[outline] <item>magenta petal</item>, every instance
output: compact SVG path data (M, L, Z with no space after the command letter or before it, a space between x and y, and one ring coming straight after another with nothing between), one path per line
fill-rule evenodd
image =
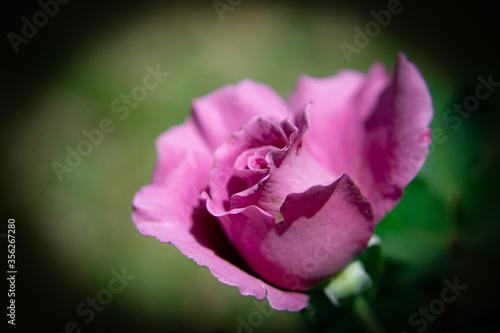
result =
M236 192L243 191L246 187L246 182L235 177L235 169L241 165L241 161L237 159L243 155L247 155L249 149L265 147L278 149L287 145L289 141L289 137L293 130L298 130L287 120L281 122L268 116L259 116L253 118L240 129L231 135L214 153L214 165L210 172L210 194L214 202L221 207L229 208L230 196Z
M365 77L363 73L352 70L343 70L334 76L325 78L313 78L306 76L300 77L294 91L290 97L290 103L293 109L303 108L308 103L313 101L309 110L310 116L310 131L304 139L304 143L309 149L314 157L332 172L338 176L345 172L353 175L358 165L363 136L362 121L361 115L356 110L355 100L365 81Z
M132 220L139 230L143 221L154 222L167 225L177 224L188 230L192 225L192 214L199 200L199 195L208 185L208 173L212 163L211 151L199 133L192 119L188 118L185 123L174 127L160 135L156 142L158 156L152 184L143 187L133 198Z
M388 85L381 95L371 115L365 123L366 136L363 155L365 161L362 166L361 178L355 180L372 204L377 222L381 220L388 211L392 210L402 196L403 189L416 175L423 165L427 157L430 141L430 132L429 125L433 115L432 102L428 87L416 66L407 60L403 54L399 54L393 75Z
M274 217L277 224L283 222L280 210L281 205L290 193L299 193L305 191L313 186L320 184L326 184L337 178L327 170L313 158L306 147L298 149L298 138L294 138L289 146L281 150L275 150L269 154L269 175L258 184L248 190L235 194L231 198L231 208L242 207L246 207L252 205L256 205ZM283 155L280 159L280 164L278 168L273 161L275 155Z
M193 119L190 117L181 125L177 125L162 133L156 140L157 159L153 175L152 183L163 183L173 189L186 184L186 181L192 183L191 189L193 190L191 194L194 198L203 188L207 186L209 169L212 163L212 152L202 136L200 134Z
M294 290L306 290L323 282L341 269L348 263L362 253L374 229L373 216L369 202L361 195L360 191L346 174L329 185L313 187L302 193L289 194L281 207L281 213L284 218L283 224L276 224L273 217L256 206L251 206L229 212L218 211L209 201L207 206L213 215L218 215L226 234L248 264L257 274L278 287Z
M229 137L232 133L236 131L254 116L263 115L273 115L282 118L289 114L289 107L281 97L266 85L246 79L233 86L226 86L215 91L201 98L195 99L192 104L193 112L194 116L200 127L202 132L210 146L215 149Z
M358 175L361 171L362 160L361 156L363 149L365 134L364 121L370 114L380 95L380 91L384 89L388 80L384 67L378 63L374 63L367 74L352 70L343 70L334 76L323 78L314 78L306 76L300 77L294 91L290 97L290 102L293 109L297 109L312 101L310 109L311 127L304 141L314 157L332 172L338 176L346 172L358 183Z
M399 54L393 75L389 79L382 65L375 63L366 75L352 70L345 70L332 77L316 79L305 76L301 77L290 99L293 108L299 107L312 100L310 133L305 137L304 142L316 159L335 174L348 173L373 205L375 219L377 223L395 206L401 197L403 189L416 175L426 160L430 138L429 124L433 114L431 98L426 84L415 65L408 61L403 54Z
M390 77L387 75L385 67L379 63L374 63L370 68L366 75L364 82L359 91L356 95L354 101L357 112L362 120L365 121L371 114L375 105L377 104L381 93L386 87Z

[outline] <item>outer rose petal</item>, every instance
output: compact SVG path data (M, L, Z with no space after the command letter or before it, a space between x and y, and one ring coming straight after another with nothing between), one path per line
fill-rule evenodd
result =
M380 64L375 63L366 75L352 70L345 70L332 77L318 79L306 77L301 77L290 99L293 108L298 108L312 100L310 134L303 140L316 158L335 174L348 173L373 205L376 223L380 221L397 203L401 197L403 189L415 176L425 161L430 141L428 126L432 117L432 103L426 84L415 65L409 62L403 54L399 54L393 75L389 79Z
M134 196L133 203L132 219L139 232L145 235L156 237L159 241L172 243L185 255L201 265L208 267L212 274L223 283L238 287L242 295L251 295L258 299L264 299L266 295L272 307L277 310L298 311L307 306L309 297L305 294L279 290L244 271L245 266L223 233L217 221L202 208L203 204L199 202L199 194L208 184L208 174L212 161L212 153L197 130L192 119L188 119L183 125L179 125L164 133L157 140L158 159L153 179L153 184L144 187Z
M300 77L294 91L290 96L290 103L293 109L298 109L312 101L312 105L310 109L311 126L308 135L304 138L304 142L316 159L328 168L337 177L345 172L355 179L353 175L359 161L362 138L362 123L359 115L355 109L354 101L365 80L364 74L353 70L343 70L334 76L325 78L312 78L305 76Z
M284 218L283 224L276 224L273 216L255 206L225 212L217 207L211 200L207 200L207 207L212 214L218 216L227 235L251 268L268 281L279 287L295 290L307 290L323 282L341 269L363 251L374 230L373 216L369 202L361 195L360 191L346 174L327 186L315 186L302 193L289 194L281 207L281 213Z
M392 78L380 97L371 115L365 123L366 136L363 154L364 160L358 184L373 205L376 220L380 221L386 213L395 207L402 195L404 189L418 173L427 158L429 147L431 141L429 125L433 115L432 101L427 85L416 66L400 53L397 60Z
M212 161L212 154L209 147L206 142L200 134L195 122L192 117L188 117L182 125L177 125L162 133L156 140L156 148L158 156L153 174L152 183L161 183L172 188L182 187L188 181L192 182L191 201L183 203L189 205L193 200L207 184L208 174ZM193 176L185 175L186 170L198 165L198 172L194 173Z
M201 98L195 99L192 104L193 112L195 118L205 138L212 148L214 150L229 137L232 133L236 131L247 122L250 118L260 115L274 115L281 118L289 113L289 107L281 97L269 87L261 83L257 83L250 80L246 79L233 86L228 85L213 92Z

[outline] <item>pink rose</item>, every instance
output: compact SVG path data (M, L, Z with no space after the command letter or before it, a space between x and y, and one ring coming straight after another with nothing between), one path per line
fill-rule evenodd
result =
M301 76L287 103L269 87L246 79L234 86L227 86L192 102L192 114L185 122L166 131L157 140L158 159L151 184L142 188L134 197L132 219L140 233L174 244L183 254L209 269L222 283L238 287L241 294L269 300L270 305L277 310L297 311L307 306L309 296L303 292L325 282L363 252L375 226L400 200L405 186L414 178L426 159L430 140L429 124L433 114L431 98L425 82L415 65L399 54L394 72L389 77L381 64L375 63L367 74L345 69L333 77L321 78Z

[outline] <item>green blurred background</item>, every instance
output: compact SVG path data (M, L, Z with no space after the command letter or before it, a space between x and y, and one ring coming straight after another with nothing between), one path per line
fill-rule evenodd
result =
M373 18L369 11L387 9L387 1L334 2L268 1L220 1L232 7L220 17L211 1L136 1L122 2L72 1L59 7L59 12L15 53L7 37L3 39L2 176L2 268L7 261L6 219L16 219L16 332L29 330L63 332L68 321L75 321L83 332L243 332L238 317L247 322L257 308L252 297L242 297L236 288L223 285L172 246L138 234L130 219L132 197L140 187L149 183L156 156L154 140L164 130L183 121L189 111L191 99L247 77L268 84L286 98L299 75L327 76L347 67L366 71L372 62L380 61L392 69L397 51L403 50L420 68L430 87L436 112L432 127L443 129L447 140L433 144L433 151L420 175L407 189L401 204L376 228L385 243L386 262L384 279L372 308L387 332L416 332L420 326L411 326L408 317L440 296L444 279L457 280L469 288L428 325L425 332L485 332L494 327L498 296L499 220L497 210L500 159L498 148L500 89L480 104L478 109L454 128L442 118L445 111L474 93L480 75L500 81L498 58L498 11L479 1L461 4L451 1L401 1L402 10L347 62L339 46L342 42L353 44L355 26L363 29ZM316 324L300 314L275 311L249 330L256 332L362 332L359 322L339 311L325 314ZM64 173L60 183L51 165L55 161L64 163L68 145L74 149L83 138L82 130L95 129L103 118L111 119L115 127L71 173ZM142 83L148 66L170 73L124 120L111 110L111 103ZM113 270L122 271L136 277L88 323L75 311L80 304L109 286ZM31 19L41 6L33 0L7 4L2 12L4 35L21 33L23 15ZM2 290L4 307L9 301Z

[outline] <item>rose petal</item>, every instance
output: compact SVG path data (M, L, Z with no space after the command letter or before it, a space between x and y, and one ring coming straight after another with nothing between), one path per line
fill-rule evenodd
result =
M181 186L187 181L192 183L192 191L191 196L196 197L202 189L207 186L208 178L208 171L212 162L212 154L209 147L200 133L192 117L188 117L182 125L174 126L160 135L156 141L156 148L158 156L153 174L152 183L161 183L174 188ZM198 170L192 175L185 173L192 169Z
M233 176L235 169L235 164L239 156L249 150L260 147L273 146L278 149L287 145L289 141L289 136L294 127L288 120L283 121L267 116L259 116L253 118L238 131L232 134L214 153L214 165L210 173L210 179L209 183L210 191L210 195L215 203L221 207L229 208L230 195L234 193L243 190L239 187L246 185L242 180L240 184Z
M294 290L307 290L322 282L340 270L364 250L374 228L373 216L369 202L361 195L360 191L347 175L343 175L333 183L325 186L315 186L304 192L288 195L281 208L281 213L284 218L284 224L276 224L273 217L258 207L252 206L227 212L218 210L209 199L206 206L212 214L218 216L225 233L251 268L261 277L279 287Z
M399 201L404 189L416 175L423 165L427 157L430 143L430 132L429 125L433 115L432 101L427 85L416 66L400 53L397 60L392 78L381 95L377 104L365 124L366 137L363 152L364 162L360 176L356 182L373 205L376 221L380 221L388 211L392 210Z
M276 223L281 223L283 219L280 212L280 208L288 194L305 191L311 187L320 184L325 184L329 183L336 178L336 177L327 170L313 158L306 147L299 149L299 145L298 138L294 135L290 144L283 149L270 152L268 156L269 164L269 175L262 179L260 183L242 192L235 194L231 197L231 208L240 208L255 205L259 207L274 217ZM281 155L279 163L279 167L275 164L273 155Z
M237 130L253 117L260 115L273 115L281 118L290 113L288 106L282 98L268 86L246 79L233 86L228 85L213 92L201 98L195 99L192 104L193 113L197 122L200 127L203 134L207 141L214 150L228 138L231 134Z
M302 108L312 101L310 109L310 129L308 134L304 139L304 143L309 149L314 157L324 165L334 174L338 177L343 173L355 174L355 168L359 163L360 151L362 143L362 122L360 116L356 111L354 101L365 80L365 74L351 70L343 70L334 76L325 78L313 78L306 76L301 76L298 81L295 90L290 96L290 102L292 109Z
M292 107L297 108L312 100L310 133L304 140L312 154L324 165L335 174L348 173L373 205L376 223L380 221L400 200L403 189L416 175L425 161L430 141L428 126L432 117L432 103L427 86L415 65L408 61L403 54L399 54L393 75L388 78L382 65L375 63L366 75L355 71L345 70L332 77L316 79L304 76L300 78L296 87L290 98Z
M361 119L364 121L371 115L374 107L377 103L381 93L385 88L390 79L386 72L385 67L380 63L374 63L366 74L363 84L355 97L354 102L356 105L356 109L359 114Z

